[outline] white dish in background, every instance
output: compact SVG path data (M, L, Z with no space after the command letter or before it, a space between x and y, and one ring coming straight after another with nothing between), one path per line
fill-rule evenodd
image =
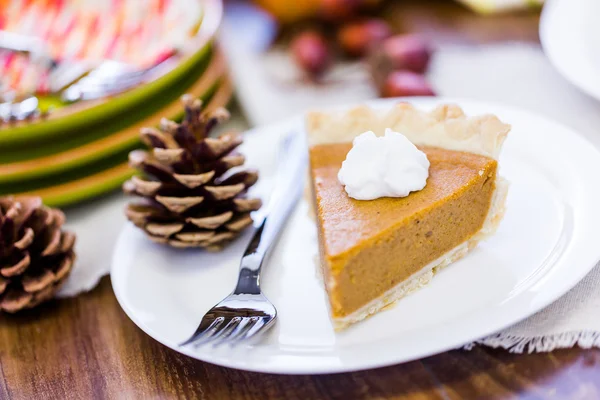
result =
M231 291L237 276L239 260L249 238L249 231L222 253L174 250L152 243L132 225L127 225L121 234L114 254L111 275L113 288L119 302L127 314L143 331L170 348L203 361L234 368L271 373L331 373L366 369L404 362L452 349L493 333L530 316L561 296L586 275L600 258L600 247L597 243L597 225L600 220L600 181L596 178L600 167L600 153L572 130L536 115L505 106L474 101L440 98L407 99L423 109L441 103L458 103L470 115L494 113L513 126L501 156L501 173L511 181L507 213L496 235L483 243L466 257L438 273L430 285L400 301L393 307L339 333L334 333L327 312L324 291L316 274L317 237L314 222L307 216L308 202L301 201L264 269L262 282L265 293L278 309L278 322L261 342L234 347L183 349L177 345L192 334L204 313ZM292 130L303 133L302 118L295 118L276 125L254 129L246 134L242 149L250 165L259 169L261 178L254 192L266 198L273 180L277 137ZM370 102L375 106L390 106L396 99Z
M539 34L544 51L551 62L565 78L588 94L600 100L600 47L600 25L598 21L600 14L600 0L549 0L544 7L541 17Z

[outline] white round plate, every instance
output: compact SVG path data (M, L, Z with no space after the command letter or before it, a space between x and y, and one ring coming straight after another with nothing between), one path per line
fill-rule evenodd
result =
M600 25L597 20L600 15L600 0L549 0L544 7L540 23L540 39L545 52L552 63L565 78L585 92L594 97L600 99L600 40Z
M152 243L136 228L128 224L121 234L114 254L111 275L113 288L119 302L127 314L142 330L161 343L188 356L219 365L253 371L290 374L329 373L366 369L404 362L452 349L505 328L533 314L561 296L586 275L600 258L600 247L597 242L597 227L600 220L600 181L596 178L600 167L600 153L589 143L570 129L538 116L509 107L466 100L435 98L408 99L419 107L428 109L439 103L458 103L470 115L494 113L513 126L501 158L501 174L511 181L506 215L496 235L485 242L463 259L440 272L427 287L398 302L395 306L339 333L334 333L328 315L324 291L316 272L317 238L315 224L308 215L308 202L301 200L263 271L263 290L278 309L278 322L259 343L236 346L201 347L195 350L177 346L191 335L205 312L230 292L236 280L239 260L251 233L247 233L222 253L174 250ZM255 192L267 198L273 181L276 144L280 135L293 131L303 134L302 118L295 118L276 125L254 129L246 134L243 149L251 166L258 168L261 176ZM372 101L373 106L391 106L397 99Z

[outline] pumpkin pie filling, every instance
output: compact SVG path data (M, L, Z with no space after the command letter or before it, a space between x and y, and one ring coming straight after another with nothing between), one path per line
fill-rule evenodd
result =
M349 315L418 272L422 268L469 239L481 229L489 211L495 184L497 161L481 155L424 146L419 148L426 153L431 165L427 184L424 189L402 198L384 198L368 201L354 200L347 195L337 177L341 165L352 145L348 142L313 146L310 150L311 167L320 238L321 261L327 265L324 269L326 281L336 282L328 287L332 317L337 318Z

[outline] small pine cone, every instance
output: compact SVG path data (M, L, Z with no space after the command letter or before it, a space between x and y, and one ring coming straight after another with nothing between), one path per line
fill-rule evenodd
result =
M141 139L149 147L149 151L137 150L129 154L130 165L142 172L141 176L135 176L123 185L124 193L140 196L143 201L130 204L126 207L126 217L146 233L152 241L178 247L199 247L211 250L219 250L253 222L249 214L262 206L260 199L248 199L245 194L248 188L256 183L259 175L254 171L230 170L244 165L245 157L234 150L242 143L241 135L228 133L216 138L209 137L210 132L220 122L227 119L229 115L225 109L220 108L211 113L203 113L201 101L186 95L181 98L186 112L181 123L163 119L159 129L146 128L141 131Z
M75 237L73 233L61 231L61 228L65 221L65 215L59 210L45 207L39 197L26 197L20 198L0 197L0 307L2 311L13 313L23 309L30 308L52 298L71 271L75 257L74 249Z

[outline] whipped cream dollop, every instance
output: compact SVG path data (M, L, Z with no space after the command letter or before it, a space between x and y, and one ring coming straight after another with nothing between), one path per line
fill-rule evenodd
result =
M430 163L426 155L403 135L390 129L386 129L384 136L378 137L371 131L365 132L354 139L352 147L338 174L338 178L350 197L359 200L371 200L383 197L405 197L411 192L418 191L424 188L428 177Z

